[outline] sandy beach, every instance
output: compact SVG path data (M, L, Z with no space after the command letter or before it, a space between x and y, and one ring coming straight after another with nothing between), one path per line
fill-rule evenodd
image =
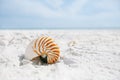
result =
M120 80L120 30L0 30L0 80ZM43 35L49 36L53 38L54 38L56 42L60 48L60 58L57 63L49 65L36 65L31 62L32 61L27 60L24 58L25 50L28 44L33 40Z

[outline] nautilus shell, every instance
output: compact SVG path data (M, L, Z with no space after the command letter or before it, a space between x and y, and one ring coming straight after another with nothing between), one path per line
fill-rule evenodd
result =
M28 46L25 53L25 58L30 59L28 60L33 60L39 57L39 58L42 63L46 63L50 64L54 63L59 59L60 51L59 47L58 46L54 41L52 38L44 36L41 37L31 42Z

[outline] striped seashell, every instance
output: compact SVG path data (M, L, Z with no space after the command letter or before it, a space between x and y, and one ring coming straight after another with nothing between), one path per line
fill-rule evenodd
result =
M54 40L52 38L44 36L41 37L31 42L28 46L26 50L25 57L26 58L30 60L33 60L39 57L41 62L43 63L47 63L50 64L55 63L58 59L60 54L60 50L57 44L55 44Z

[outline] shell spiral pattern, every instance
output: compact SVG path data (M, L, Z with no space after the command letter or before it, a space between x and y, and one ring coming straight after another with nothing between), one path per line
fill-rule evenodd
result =
M40 57L41 61L45 62L46 63L50 64L54 63L58 60L60 52L59 48L57 44L55 44L54 40L52 38L43 36L44 37L41 37L35 40L32 47L35 54L36 54Z

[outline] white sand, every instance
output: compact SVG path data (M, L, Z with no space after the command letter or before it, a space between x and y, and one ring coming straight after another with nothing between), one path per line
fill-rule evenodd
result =
M26 30L22 31L18 30L1 30L0 33L0 80L120 80L120 30L77 30L79 31L73 30ZM36 65L29 61L25 59L24 58L24 53L27 46L32 40L42 35L47 35L53 38L55 38L56 43L57 42L61 49L61 57L59 61L55 64L49 65Z

